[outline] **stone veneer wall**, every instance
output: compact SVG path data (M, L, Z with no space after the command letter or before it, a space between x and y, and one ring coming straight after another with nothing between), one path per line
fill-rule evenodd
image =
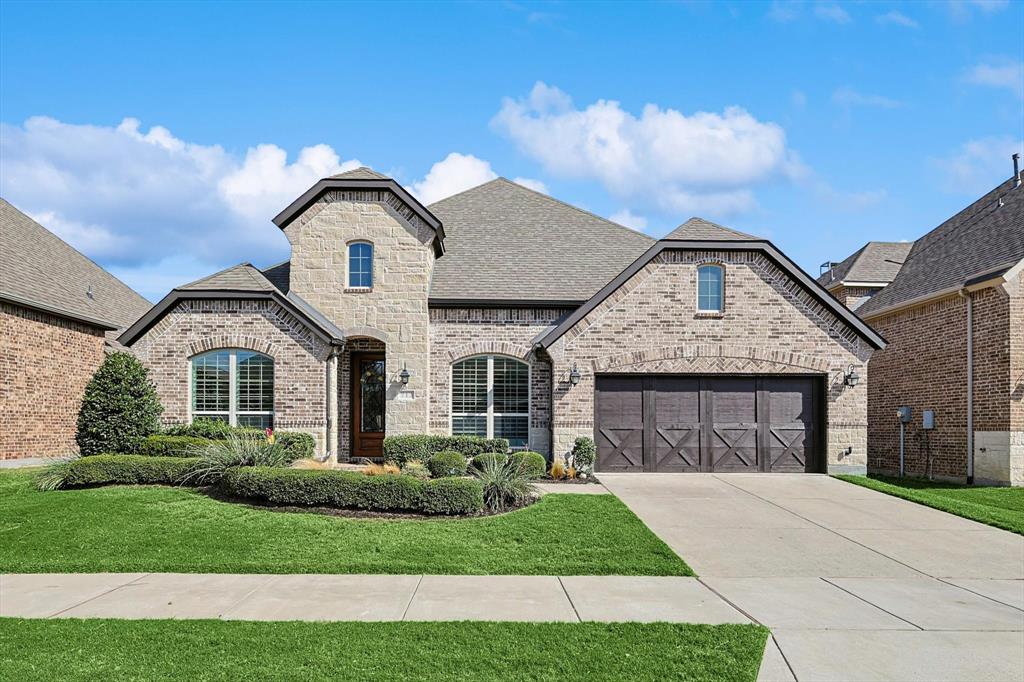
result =
M6 303L0 303L0 459L70 455L78 450L75 440L77 416L85 387L104 358L104 332L94 327Z
M437 434L450 434L450 405L451 367L454 362L475 355L503 355L517 358L530 364L531 410L529 444L530 449L549 456L551 449L551 367L546 358L537 357L532 351L531 341L542 331L571 311L566 309L491 308L435 308L430 311L431 377L430 385L431 399L430 432Z
M561 337L549 348L553 364L554 454L565 455L578 435L594 437L594 377L597 372L642 373L652 372L710 374L798 373L824 376L827 395L827 460L830 468L862 468L866 465L868 360L873 349L835 315L813 298L759 252L667 251L659 255ZM696 267L705 262L725 265L724 310L720 315L696 312ZM852 364L863 378L856 388L844 387L842 374ZM567 376L575 361L582 375L579 385L571 387Z
M898 406L911 406L914 420L907 425L904 449L905 472L916 477L926 475L930 456L933 476L964 481L967 474L967 339L966 300L955 294L921 305L872 318L868 320L890 344L871 358L870 369L875 379L869 387L869 469L889 474L898 471L899 425L895 415ZM1012 395L1023 379L1011 370L1011 332L1020 344L1021 328L1011 329L1010 298L999 288L988 288L973 292L975 477L980 482L1009 482ZM927 433L921 427L922 412L928 409L935 411L935 428Z
M386 424L387 434L422 433L428 430L430 358L427 298L434 259L432 245L434 231L387 191L330 191L284 229L292 247L290 274L290 289L329 318L350 337L370 337L384 343L388 378ZM347 245L355 240L373 243L373 289L368 291L347 289ZM343 392L338 422L348 424L348 394ZM408 386L402 388L397 375L405 365L411 375ZM338 448L347 452L348 430L341 431ZM348 357L342 357L340 367L345 368Z
M157 324L134 343L131 349L149 369L164 409L162 420L165 424L186 423L190 420L191 357L199 353L221 348L243 348L266 354L274 359L274 428L309 432L317 441L317 452L324 453L326 442L326 362L331 348L291 314L272 301L258 300L188 300L180 302Z

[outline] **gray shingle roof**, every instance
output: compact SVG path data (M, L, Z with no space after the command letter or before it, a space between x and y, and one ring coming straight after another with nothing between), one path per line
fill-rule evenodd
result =
M666 235L665 239L688 240L705 240L722 241L755 240L760 238L752 235L736 231L699 217L692 217Z
M250 263L241 263L190 283L175 288L179 290L204 290L227 291L272 291L275 287L262 273Z
M873 242L867 244L818 277L818 282L827 287L843 281L889 283L895 279L913 245L911 242Z
M900 272L891 283L857 310L862 317L876 311L963 285L967 281L979 275L1024 261L1024 188L1015 188L1011 178L916 241L913 245Z
M148 310L151 304L129 287L5 200L0 197L0 298L5 298L77 318L102 322L118 328L127 327Z
M358 168L331 176L330 179L375 180L385 180L392 179L368 167L363 166Z
M502 178L499 178L433 204L428 208L445 224L445 255L436 261L430 292L431 299L557 301L585 301L645 251L654 241L650 237Z

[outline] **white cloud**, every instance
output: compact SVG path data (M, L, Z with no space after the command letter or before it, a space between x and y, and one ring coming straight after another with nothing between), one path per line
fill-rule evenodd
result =
M882 25L893 25L916 29L920 27L919 23L910 17L896 10L892 10L884 14L878 15L875 18L876 22Z
M930 164L942 181L944 190L952 194L979 195L992 189L995 185L1009 177L1012 173L1011 154L1016 153L1024 153L1024 141L1008 136L998 136L969 140L947 156L929 159Z
M521 177L515 177L513 182L527 188L541 193L548 194L548 189L545 183L539 180Z
M1024 98L1024 61L1010 59L999 59L991 62L977 64L966 72L964 80L969 83L976 85L1006 89L1010 91L1020 98Z
M759 121L741 107L728 107L722 113L698 112L688 116L678 111L647 104L638 117L622 109L618 101L600 100L582 109L576 108L569 96L557 88L538 82L527 97L517 100L506 98L491 125L514 141L523 153L542 164L546 171L558 177L598 180L616 199L671 214L710 213L719 215L752 209L757 204L751 189L755 184L798 177L804 170L796 155L787 147L785 131L775 123Z
M609 216L610 220L638 231L644 231L648 225L648 220L643 216L632 213L627 207Z
M826 3L824 4L816 4L814 7L814 13L817 18L839 24L846 24L851 22L851 17L842 7L836 4Z
M834 91L832 97L832 101L837 104L845 107L862 106L891 109L901 107L903 102L879 95L861 93L849 87L841 87Z
M442 160L434 164L422 180L412 183L411 190L423 203L430 204L450 196L493 180L498 177L492 168L490 163L475 156L453 152ZM537 179L518 177L512 181L535 191L547 193L547 186Z
M775 21L782 23L786 23L794 21L800 17L801 11L801 4L795 0L784 0L786 1L775 0L771 5L768 12L768 17Z

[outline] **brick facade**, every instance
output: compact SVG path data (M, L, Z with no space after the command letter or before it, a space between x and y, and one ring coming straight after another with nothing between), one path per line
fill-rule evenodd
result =
M905 427L904 464L907 475L924 476L930 471L936 477L963 480L967 477L967 300L956 293L916 306L873 317L867 321L890 343L885 350L877 352L870 361L870 372L874 378L869 388L869 470L888 473L898 472L899 450L899 423L896 417L897 407L908 406L913 410L913 421ZM1024 365L1020 351L1024 343L1020 296L1016 294L1019 283L1010 288L990 287L973 292L973 379L975 479L980 482L1024 484L1024 453L1012 447L1024 430L1012 415L1020 412L1024 389ZM923 410L935 411L935 429L925 432L921 423Z
M833 288L829 288L829 292L844 305L851 310L855 310L862 305L874 295L883 289L883 287L868 287L839 285Z
M197 354L221 348L242 348L262 353L274 359L274 428L309 432L317 441L317 452L324 452L326 433L326 361L330 351L329 345L317 337L301 322L274 302L263 300L181 300L162 320L135 342L131 349L148 368L164 410L162 417L164 424L186 423L190 420L191 358Z
M430 384L431 405L430 420L430 432L441 434L450 433L450 407L451 365L457 361L476 355L504 355L522 360L530 366L530 383L531 405L529 448L546 455L551 452L551 367L546 358L539 357L533 352L532 341L538 334L570 311L565 309L539 309L479 308L457 309L446 308L430 310L431 379Z
M867 438L866 387L868 376L866 365L873 349L850 328L759 252L733 252L666 251L655 258L562 336L549 349L553 367L554 454L564 456L577 436L594 436L594 375L602 372L716 374L797 373L824 377L827 394L827 459L830 468L863 468L866 463ZM722 264L725 268L723 313L709 314L696 312L696 266L708 262ZM852 364L862 377L862 384L852 388L843 385L843 374ZM572 387L567 378L574 362L581 373L581 383Z
M0 303L0 396L0 459L63 456L77 452L75 438L77 417L85 387L104 358L104 332L94 327L6 303Z

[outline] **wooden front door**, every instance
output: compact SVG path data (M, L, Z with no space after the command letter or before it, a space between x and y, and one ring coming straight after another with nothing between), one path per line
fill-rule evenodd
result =
M385 434L386 392L386 372L384 355L377 353L357 353L352 355L351 380L352 387L351 404L352 457L383 458L383 441Z

